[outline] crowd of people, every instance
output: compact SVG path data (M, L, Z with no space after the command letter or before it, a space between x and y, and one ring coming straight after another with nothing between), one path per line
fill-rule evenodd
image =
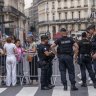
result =
M19 39L16 39L12 37L8 37L4 43L1 42L0 45L0 53L2 57L5 56L6 56L6 64L5 62L6 68L6 86L16 86L16 84L20 84L21 80L22 77L25 76L24 80L27 82L26 76L29 76L32 83L33 85L33 82L38 83L38 67L41 68L41 90L47 90L51 89L56 86L51 83L52 71L52 61L55 56L57 56L58 57L60 74L61 76L61 80L64 87L64 90L67 90L68 88L67 80L66 75L66 70L68 70L69 78L69 79L71 83L71 90L74 91L78 90L78 89L75 85L76 83L75 78L75 74L74 61L80 65L80 69L81 79L82 82L81 87L87 87L86 73L86 69L88 70L89 76L93 83L94 88L96 88L96 32L95 25L90 25L86 30L86 32L82 33L82 39L79 41L74 41L72 37L68 37L67 29L63 28L60 31L62 36L58 39L52 44L49 44L49 40L48 36L44 35L41 36L41 43L37 45L36 44L32 36L28 37L26 43L22 46ZM0 66L2 65L3 66L4 62L1 62L1 63ZM1 58L0 56L0 62L1 60ZM2 76L4 75L3 73Z
M33 37L31 36L27 38L27 42L26 42L23 47L19 39L17 39L13 36L11 37L6 38L6 39L3 43L1 40L0 44L1 42L0 47L0 68L2 79L1 77L2 82L1 82L2 84L6 83L6 86L16 86L16 84L21 84L21 77L26 76L24 77L29 76L30 76L30 81L27 80L29 79L24 78L23 82L26 83L34 83L34 81L36 85L38 82L38 77L37 64L36 66L37 59L36 44L34 41ZM6 78L5 80L3 76L6 76Z

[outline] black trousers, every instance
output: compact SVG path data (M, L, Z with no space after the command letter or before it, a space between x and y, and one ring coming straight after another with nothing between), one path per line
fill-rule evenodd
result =
M0 75L4 76L5 74L6 76L6 56L2 56L1 54L0 59Z
M50 84L51 84L52 71L52 63L51 62L47 62L46 64L41 67L41 87L44 87L49 85Z
M63 84L63 85L67 85L66 72L66 70L68 70L70 82L71 82L71 85L74 85L76 83L75 78L75 73L73 61L73 56L67 54L63 54L58 56L59 60L59 68L61 75L61 80Z
M33 57L33 58L32 62L29 62L30 72L30 79L33 80L38 80L38 73L37 60L37 56Z
M96 60L93 60L93 64L95 75L96 77Z
M83 83L86 83L86 68L88 71L89 75L94 83L96 82L95 79L95 73L93 71L91 63L91 57L90 56L80 55L79 58L80 58L79 61L81 73Z

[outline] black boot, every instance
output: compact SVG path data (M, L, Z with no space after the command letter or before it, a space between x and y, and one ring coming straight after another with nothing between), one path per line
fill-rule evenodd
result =
M79 89L74 85L71 85L71 91L75 91Z
M80 86L83 87L87 87L87 85L88 84L84 83Z
M55 87L55 85L51 84L49 84L48 87L49 88L51 89Z
M67 89L67 85L68 84L64 85L64 90L67 91L68 87Z
M45 87L41 87L41 90L49 90L51 88Z
M96 83L93 84L94 88L96 88Z

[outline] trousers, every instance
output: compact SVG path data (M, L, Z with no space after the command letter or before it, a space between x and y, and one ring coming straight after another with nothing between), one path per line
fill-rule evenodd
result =
M91 57L90 56L80 55L79 57L79 61L81 73L83 83L86 83L86 68L88 71L89 75L91 78L91 79L93 82L94 84L96 82L95 79L96 81L95 77L95 73L93 71L91 63Z
M7 56L6 61L6 68L7 72L6 81L6 85L9 86L11 85L11 82L14 87L16 84L16 58L13 54L12 56Z
M71 83L71 85L75 85L76 81L75 80L75 71L73 61L73 56L65 54L60 55L58 56L59 62L59 68L61 75L61 80L63 85L66 85L67 84L66 75L66 70L68 70L69 75L69 79Z

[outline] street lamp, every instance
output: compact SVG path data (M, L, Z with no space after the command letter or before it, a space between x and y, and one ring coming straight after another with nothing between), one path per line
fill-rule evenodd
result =
M4 1L5 0L0 0L0 23L1 21L0 27L0 31L3 33L3 22L4 20L3 13ZM3 35L3 34L2 34L2 35Z

